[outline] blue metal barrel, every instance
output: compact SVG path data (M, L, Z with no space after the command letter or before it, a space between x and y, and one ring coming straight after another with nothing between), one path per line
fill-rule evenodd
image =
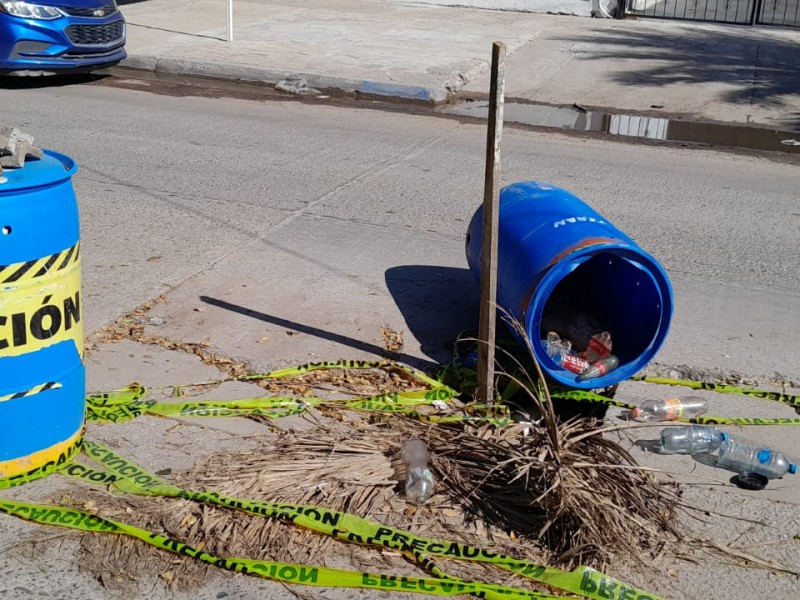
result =
M539 182L530 181L513 184L501 189L499 212L497 305L522 325L531 344L533 353L546 375L560 384L577 389L600 388L616 384L634 375L653 358L666 339L673 310L672 290L667 274L655 259L645 252L627 235L577 197L560 188ZM620 366L600 377L577 381L577 375L556 364L547 354L541 340L547 336L542 329L543 317L565 298L578 313L587 315L612 334L613 352L620 360ZM466 251L471 272L479 280L483 213L482 206L475 214L468 229ZM513 332L524 343L519 333Z
M81 304L81 285L78 206L71 179L78 168L70 157L46 150L42 160L28 160L21 169L6 169L2 175L8 180L0 184L0 478L20 479L44 470L67 459L80 445L84 422L85 372L83 363L84 337Z

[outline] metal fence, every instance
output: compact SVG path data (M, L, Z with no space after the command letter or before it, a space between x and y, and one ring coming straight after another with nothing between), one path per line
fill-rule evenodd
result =
M625 13L646 17L740 24L800 27L800 0L627 0Z

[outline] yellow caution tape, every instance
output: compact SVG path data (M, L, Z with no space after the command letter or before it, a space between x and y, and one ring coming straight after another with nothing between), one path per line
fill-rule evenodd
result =
M131 420L144 414L168 417L201 417L246 416L258 415L273 418L303 413L310 407L320 404L311 399L283 398L271 397L224 401L206 401L174 403L151 401L137 401L126 404L114 404L106 406L87 403L87 420L118 423Z
M447 387L440 382L419 371L392 361L384 360L379 361L357 360L341 360L337 361L310 362L299 366L273 371L268 373L243 376L240 380L269 378L274 379L296 376L317 370L356 369L395 369L408 373L434 389Z
M278 379L301 376L314 371L327 370L369 370L376 369L401 371L410 375L433 389L443 389L448 388L442 382L410 367L388 360L373 361L339 360L335 361L312 362L297 366L264 373L251 374L228 378L186 384L155 387L151 389L160 389L211 386L234 381L254 381L266 379Z
M560 600L564 596L554 596L516 588L455 579L403 577L314 566L256 560L236 557L224 558L190 546L180 541L114 520L99 517L85 511L57 506L0 500L0 512L36 523L60 526L78 530L129 535L157 548L188 557L234 572L253 575L267 579L289 583L325 587L359 588L418 593L441 596L469 594L493 600ZM624 596L638 600L654 600L653 596Z
M341 400L333 400L316 397L266 397L218 401L213 400L177 403L142 400L149 390L136 382L122 389L91 393L86 396L88 421L124 422L145 414L168 417L201 417L260 416L275 418L301 414L313 408L339 408L348 410L399 413L428 422L450 422L466 420L503 426L510 424L507 407L502 406L492 407L476 404L466 405L467 415L430 415L412 409L416 407L450 400L459 395L455 390L417 370L389 361L362 361L343 360L311 363L272 372L168 387L176 389L214 385L230 381L277 379L296 376L318 370L351 369L395 369L407 373L432 389L386 393L364 398Z
M562 590L598 600L629 598L637 600L657 600L656 596L651 595L587 567L582 566L568 572L514 558L461 543L428 539L353 515L310 505L282 504L228 497L216 492L188 491L171 484L148 472L106 447L87 441L84 445L85 454L103 468L94 469L80 465L71 465L63 473L90 483L106 486L111 485L123 492L140 495L180 498L229 508L260 516L274 518L325 534L340 540L358 544L386 547L423 557L427 555L487 563Z
M144 397L148 390L143 386L137 383L132 383L124 388L103 392L94 392L87 395L86 400L87 404L94 406L109 406L123 404L128 404L136 401Z
M786 404L800 409L800 397L778 392L720 384L663 378L636 376L632 380L665 385L681 386L730 394L761 398ZM688 418L679 418L675 421L694 424L717 425L800 425L800 418L790 418L717 417L706 415ZM550 391L551 398L559 399L583 401L632 410L636 405L591 392L580 390L565 390L555 389ZM475 370L456 363L452 363L442 368L437 376L444 381L457 381L469 387L475 381ZM514 393L516 386L509 386L501 396L501 400L507 399L509 393Z
M693 424L712 425L737 425L741 426L754 425L800 425L800 419L790 418L750 418L746 417L734 418L707 416L699 416L690 418L680 418L676 421Z
M38 467L6 477L6 472L2 467L4 463L0 463L0 490L14 487L43 478L57 471L74 460L80 451L83 443L83 429L67 440L50 448L44 449L40 453L45 453L52 456L39 456L38 452L26 458L32 461L42 463Z
M738 417L734 418L710 416L697 416L699 417L680 418L674 421L694 424L715 425L800 425L800 419L792 418L756 418ZM629 409L634 409L636 405L616 400L590 392L577 390L563 391L551 392L551 397L556 398L584 401Z
M81 431L55 459L33 470L0 480L0 489L16 486L58 472L96 485L111 486L125 493L180 498L229 508L260 516L275 518L352 543L391 548L413 558L422 567L434 574L434 578L398 577L240 558L221 558L160 535L81 511L61 507L0 500L0 512L36 522L92 531L119 533L136 537L156 547L187 556L237 572L249 573L280 581L330 587L354 587L444 595L471 594L485 598L515 598L552 599L558 598L530 591L451 578L433 562L432 556L488 563L552 587L595 600L661 600L656 597L585 566L567 572L454 542L428 539L352 515L309 505L280 504L227 497L216 492L188 491L168 483L100 445L83 440ZM318 398L273 397L238 400L171 403L143 400L149 390L139 384L87 395L87 419L117 422L148 414L163 416L238 416L258 414L272 418L305 412L313 407L334 406L354 410L396 412L436 422L473 419L501 426L511 423L506 406L467 405L469 415L430 415L414 410L418 406L451 399L458 394L452 388L417 371L389 361L336 361L311 363L277 371L182 386L192 387L238 380L276 379L301 375L315 370L393 368L405 371L433 389L380 395L365 398L337 401ZM635 377L634 380L764 398L800 408L798 396L735 386L663 378ZM779 424L800 424L800 419L776 419L696 417L678 420L693 423L746 425ZM631 409L636 406L586 391L555 391L552 397L585 401ZM103 467L94 469L74 461L82 446L87 455ZM455 364L450 367L462 380L473 371ZM0 397L1 402L20 396L16 394ZM25 395L41 392L32 388Z
M366 398L333 400L316 397L262 397L232 400L215 400L184 402L160 402L152 400L138 400L146 394L146 389L136 383L127 388L106 392L98 392L87 396L87 421L124 422L145 414L166 417L200 417L263 416L269 418L277 418L304 413L313 408L337 408L355 411L399 413L430 422L475 421L503 426L510 423L506 407L488 407L477 404L467 405L467 415L429 415L412 409L417 407L450 400L456 395L455 391L439 383L437 389L386 393Z
M410 398L406 396L389 397L382 395L365 399L340 401L311 398L271 397L224 401L206 401L175 403L148 401L137 402L126 405L98 406L87 405L87 420L118 423L133 419L144 414L166 417L204 417L261 416L273 419L306 413L313 408L336 408L364 412L397 413L427 422L456 422L467 421L493 424L500 427L508 425L513 421L507 417L495 417L482 413L482 409L489 410L483 405L467 405L468 414L437 415L424 413L411 408L432 403L426 398ZM499 407L495 407L495 412L501 412Z
M665 378L637 376L631 379L650 383L674 386L681 386L730 394L748 396L775 401L781 403L787 404L796 408L800 407L800 396L754 388L741 387L732 385Z

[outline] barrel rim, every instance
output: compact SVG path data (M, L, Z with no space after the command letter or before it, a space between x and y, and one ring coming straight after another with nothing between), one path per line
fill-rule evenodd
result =
M663 269L651 255L636 246L620 245L597 245L575 251L552 266L542 277L535 288L525 312L525 331L534 357L551 378L563 385L573 388L587 390L612 386L633 376L652 360L666 340L669 329L673 306L673 292L670 282ZM635 361L623 364L606 375L581 382L575 380L575 374L567 377L547 367L547 362L552 360L538 343L539 337L539 328L545 303L541 300L549 298L556 287L566 276L592 257L609 252L643 266L643 270L652 280L660 298L660 318L659 325L651 342Z
M63 173L55 168L42 168L39 180L34 182L25 177L17 180L16 174L25 171L27 165L33 165L39 161L33 160L26 161L26 166L17 169L5 168L3 172L7 179L5 183L0 184L0 195L7 192L33 189L53 185L72 178L78 170L77 163L69 156L53 150L42 148L44 155L59 162L64 168Z

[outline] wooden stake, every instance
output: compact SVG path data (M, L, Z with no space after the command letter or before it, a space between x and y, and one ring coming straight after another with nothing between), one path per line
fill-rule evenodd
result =
M492 404L494 400L494 374L496 317L497 265L497 248L499 205L500 150L503 122L503 105L504 99L506 46L501 42L494 42L492 50L492 59L486 157L481 260L481 298L480 307L477 382L477 396L479 401Z

